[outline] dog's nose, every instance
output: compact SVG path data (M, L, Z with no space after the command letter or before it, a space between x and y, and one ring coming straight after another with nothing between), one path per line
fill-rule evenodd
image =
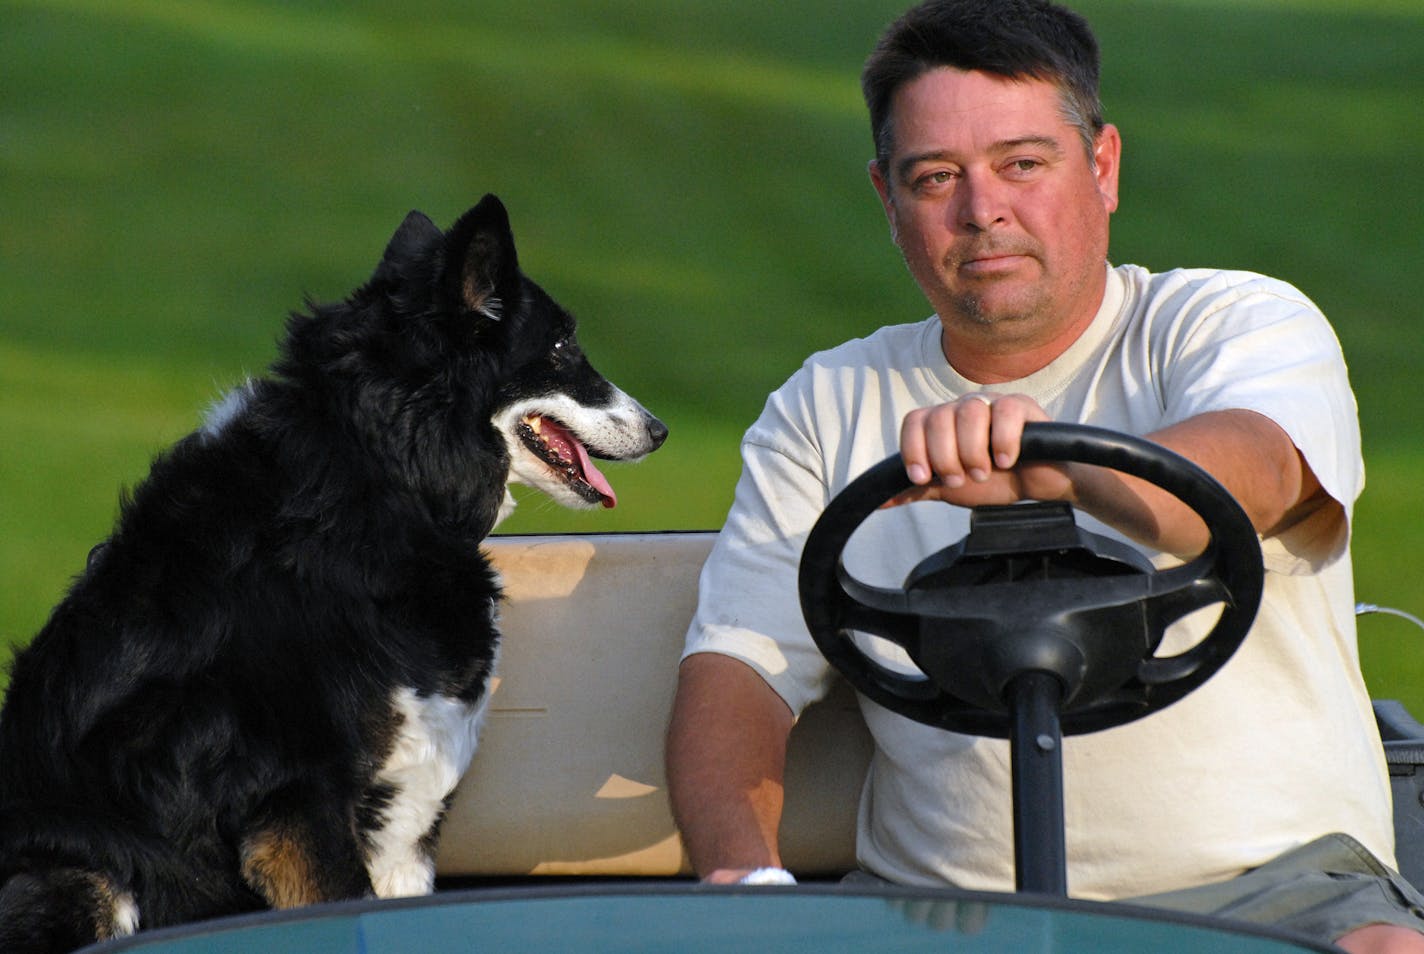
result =
M659 419L650 415L647 424L647 430L652 447L654 450L661 446L668 436L668 427Z

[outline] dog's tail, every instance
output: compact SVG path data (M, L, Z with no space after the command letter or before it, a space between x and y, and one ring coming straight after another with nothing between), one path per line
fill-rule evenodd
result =
M0 951L4 954L38 954L42 952L65 952L93 943L134 933L139 927L139 909L131 887L145 847L141 839L99 821L36 807L28 802L0 803Z
M0 888L0 950L8 954L61 954L98 941L132 934L137 929L138 913L133 897L104 874L73 868L58 868L42 871L23 871L12 875Z

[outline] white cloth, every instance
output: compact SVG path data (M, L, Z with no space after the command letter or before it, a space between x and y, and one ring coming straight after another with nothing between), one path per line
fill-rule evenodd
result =
M1141 435L1211 410L1250 409L1283 427L1338 507L1328 506L1263 542L1267 571L1263 604L1246 643L1214 679L1187 699L1134 724L1065 740L1066 806L1070 893L1085 898L1116 898L1171 890L1230 877L1327 832L1345 831L1392 864L1393 841L1387 772L1358 663L1348 545L1349 514L1363 484L1357 413L1337 339L1316 306L1290 285L1249 273L1191 270L1154 274L1135 266L1109 267L1105 299L1093 324L1059 359L1023 380L986 388L960 377L942 356L938 319L890 327L813 357L771 398L743 442L744 469L726 525L702 574L699 608L688 635L686 654L708 651L738 656L756 668L796 713L823 694L832 675L806 631L796 592L796 570L806 535L826 503L850 481L897 449L900 420L908 410L987 390L1030 395L1056 420L1087 423ZM861 803L857 850L862 866L895 882L1010 891L1013 861L1007 742L951 734L911 722L861 699L877 747ZM927 502L874 514L850 541L845 563L862 580L896 586L922 557L960 538L967 531L967 510ZM1214 621L1198 613L1169 632L1163 655L1192 644ZM1080 524L1099 533L1113 532L1080 513Z
M749 873L738 880L737 884L743 885L766 886L790 886L798 884L795 878L790 872L778 867L762 867Z

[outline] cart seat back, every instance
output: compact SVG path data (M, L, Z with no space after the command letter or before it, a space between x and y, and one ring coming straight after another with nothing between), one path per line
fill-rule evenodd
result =
M496 685L474 762L457 792L443 828L436 870L443 877L498 877L528 875L676 875L690 872L669 811L663 767L663 743L684 636L694 611L699 572L716 536L711 532L491 537L484 546L504 580L503 641ZM854 868L854 821L871 745L852 694L844 686L802 716L789 744L782 840L785 865L801 874L833 874Z

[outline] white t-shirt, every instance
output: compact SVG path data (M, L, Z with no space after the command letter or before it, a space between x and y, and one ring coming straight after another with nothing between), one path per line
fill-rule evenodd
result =
M1189 269L1155 275L1135 266L1109 267L1105 299L1092 325L1057 361L1023 379L987 389L958 375L942 356L938 318L886 328L813 357L771 398L743 441L744 468L731 512L701 577L699 606L685 651L732 654L756 668L796 713L823 695L833 675L806 630L795 585L804 538L828 501L858 475L896 450L903 414L974 392L1027 393L1055 420L1088 423L1140 436L1211 410L1250 409L1282 426L1335 502L1262 542L1267 572L1261 610L1242 648L1205 687L1154 715L1112 730L1066 738L1064 752L1069 891L1077 897L1119 899L1230 878L1324 833L1345 831L1392 865L1393 837L1387 770L1357 658L1348 541L1350 511L1363 485L1357 414L1339 344L1325 319L1307 298L1286 283L1247 273ZM896 882L1011 891L1014 882L1008 746L1005 741L952 734L903 719L862 698L861 707L877 745L860 806L858 853L862 866ZM874 514L849 542L845 565L862 580L898 587L917 561L965 535L968 510L924 502ZM1199 613L1174 627L1158 654L1169 655L1197 641L1213 621ZM1120 537L1080 512L1080 526Z

